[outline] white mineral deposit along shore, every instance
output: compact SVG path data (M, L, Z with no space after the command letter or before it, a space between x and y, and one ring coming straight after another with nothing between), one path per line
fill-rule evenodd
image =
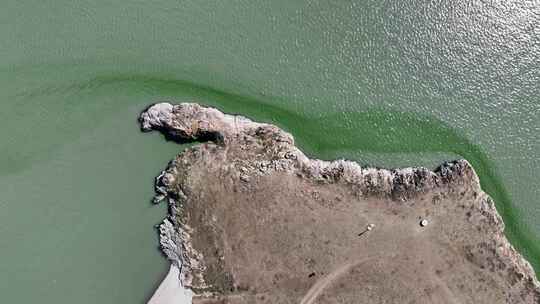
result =
M148 302L148 304L192 304L192 292L181 285L179 278L180 271L178 267L171 264L169 272L155 292L152 297Z

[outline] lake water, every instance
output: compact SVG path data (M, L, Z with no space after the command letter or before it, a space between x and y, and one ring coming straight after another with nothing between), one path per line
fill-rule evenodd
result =
M150 103L159 100L197 101L282 126L295 135L300 146L311 156L327 159L350 158L363 164L387 167L421 165L432 167L444 160L463 157L472 162L481 177L483 187L494 197L507 225L507 236L540 270L540 188L536 185L540 177L540 5L536 2L511 0L461 4L451 0L428 5L415 1L396 1L392 4L379 1L221 1L123 1L119 3L100 1L4 1L0 11L0 104L0 300L7 303L144 303L167 271L167 263L157 249L157 235L154 227L166 214L165 206L151 206L153 178L182 147L166 141L157 134L140 134L136 119L139 112Z

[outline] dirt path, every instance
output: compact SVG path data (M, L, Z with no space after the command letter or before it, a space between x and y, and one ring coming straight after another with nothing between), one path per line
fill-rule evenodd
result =
M308 291L301 300L300 304L313 304L317 298L326 288L326 287L346 273L351 268L365 262L366 262L376 257L366 257L366 258L344 264L333 271L326 276L317 281ZM453 294L446 284L437 277L433 276L432 280L437 282L441 292L440 296L445 302L443 303L448 303L457 304L457 303ZM379 255L377 258L381 258Z
M367 261L374 257L366 257L366 258L356 261L344 264L333 271L326 276L319 280L312 286L301 300L300 304L312 304L323 290L330 284L335 280L345 273L351 268L357 265Z

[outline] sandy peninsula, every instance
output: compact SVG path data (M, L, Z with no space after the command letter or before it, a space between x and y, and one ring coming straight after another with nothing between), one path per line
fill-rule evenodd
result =
M149 107L140 115L141 129L161 131L169 141L200 143L179 154L156 179L156 202L167 200L170 212L160 227L160 247L174 266L150 304L173 303L186 290L192 291L192 303L304 303L540 303L540 286L529 263L521 257L504 236L504 225L490 197L481 190L477 175L466 160L446 162L433 171L425 168L386 169L366 168L347 160L327 161L310 159L295 146L293 136L273 125L254 122L242 116L225 114L216 109L192 103L158 103Z

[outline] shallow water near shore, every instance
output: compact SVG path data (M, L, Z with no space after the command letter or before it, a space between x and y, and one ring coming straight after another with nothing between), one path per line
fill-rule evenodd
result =
M159 100L196 101L283 127L295 136L299 146L310 156L324 159L349 158L366 165L389 167L422 165L431 168L448 159L467 158L479 173L483 187L494 199L507 227L507 236L539 270L540 209L535 181L540 178L540 131L538 93L540 43L530 30L534 20L527 3L509 2L463 8L450 3L425 7L417 3L386 5L375 2L330 5L318 1L258 3L243 0L229 4L161 1L128 1L119 6L68 1L30 3L7 1L0 15L6 26L0 27L0 34L5 43L0 46L0 122L0 258L0 300L13 303L145 303L169 267L157 249L157 234L153 228L166 214L165 205L151 206L153 179L183 147L165 141L161 135L140 133L136 117L148 104Z

